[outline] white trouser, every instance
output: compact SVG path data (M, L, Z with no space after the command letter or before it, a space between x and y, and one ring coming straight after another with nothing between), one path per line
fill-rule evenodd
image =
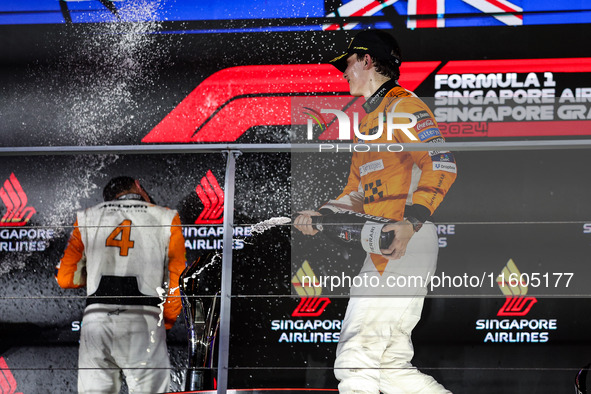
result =
M362 288L358 287L351 289L351 298L348 305L338 346L335 364L335 375L339 381L339 392L344 393L436 393L450 393L431 377L420 372L411 363L414 353L411 337L411 332L420 319L428 278L435 271L438 248L437 236L434 225L426 224L410 241L403 259L390 261L383 275L379 274L368 255L359 276L377 276L375 281L364 281L375 285Z
M160 318L160 309L152 306L139 306L92 304L87 307L84 314L81 334L79 356L78 391L82 393L119 393L121 386L121 371L124 375L130 393L160 393L169 391L170 377L170 365L166 341L166 333L163 322L158 325Z

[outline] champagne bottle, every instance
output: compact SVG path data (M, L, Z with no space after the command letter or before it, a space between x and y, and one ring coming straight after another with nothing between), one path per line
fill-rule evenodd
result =
M322 216L312 216L312 224L315 229L319 231L332 241L338 243L361 248L370 253L381 254L381 249L386 249L393 243L395 234L393 230L386 232L382 231L384 226L395 221L390 219L346 210L341 210L334 212L327 209L321 209Z

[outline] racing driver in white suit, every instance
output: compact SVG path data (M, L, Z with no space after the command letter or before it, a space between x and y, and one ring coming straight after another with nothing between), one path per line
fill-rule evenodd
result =
M351 288L351 296L342 327L335 364L335 375L339 381L339 391L345 393L450 393L431 376L422 373L410 363L414 353L410 334L420 318L429 279L435 272L438 249L438 241L435 226L429 220L456 178L456 164L451 152L434 150L391 152L375 150L364 152L354 152L347 184L342 194L316 211L303 211L294 221L295 227L306 235L315 235L318 231L312 225L312 217L343 209L391 219L394 223L386 225L382 231L395 231L395 239L390 246L379 253L368 253L359 274L364 279L356 283L371 283L376 286ZM384 31L366 30L357 34L344 54L330 62L342 72L349 85L351 96L365 96L366 101L363 105L366 114L359 124L359 134L374 136L383 130L381 137L367 142L382 144L411 143L427 144L444 142L432 113L425 103L413 93L398 85L399 69L401 62L400 50L395 39ZM406 129L397 129L389 136L385 123L392 112L396 125L410 124ZM364 143L356 135L354 143Z
M185 248L179 216L176 211L152 204L149 196L136 180L130 177L118 177L110 180L103 190L104 202L77 213L73 231L56 272L57 283L64 288L77 288L86 286L88 297L82 323L79 354L78 389L79 393L119 393L122 384L121 373L125 378L130 393L159 393L168 391L170 382L170 364L166 342L166 330L172 327L182 308L179 296L178 278L185 267Z

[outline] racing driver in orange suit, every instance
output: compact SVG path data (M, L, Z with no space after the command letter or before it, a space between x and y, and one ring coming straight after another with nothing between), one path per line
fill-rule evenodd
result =
M124 375L130 392L153 393L168 392L170 383L170 364L166 342L166 330L172 327L182 308L179 293L179 277L185 266L185 248L179 216L176 211L155 205L136 179L129 177L115 177L103 189L104 202L77 213L73 231L56 272L57 283L64 288L77 288L86 286L88 297L82 323L79 354L78 391L82 393L118 393L122 384L120 374Z
M438 241L435 225L428 220L441 202L458 174L452 152L428 150L426 145L425 150L394 152L374 151L353 153L348 181L341 195L316 211L302 211L294 222L296 228L306 235L314 235L318 232L312 225L312 216L344 209L392 219L397 222L385 226L382 231L395 231L395 238L392 244L380 254L368 253L358 276L376 277L378 282L365 280L351 283L380 283L370 287L352 287L338 346L335 364L335 375L339 381L339 391L345 393L450 393L431 376L422 373L411 364L414 353L410 334L420 318L430 276L435 272L438 249ZM381 137L366 142L383 144L410 143L430 144L444 142L432 113L425 103L413 93L398 85L401 56L398 44L392 36L382 31L366 30L356 35L343 55L330 62L343 73L353 96L365 96L363 107L367 114L360 122L359 133L370 137L382 131ZM389 137L386 123L389 115L394 123L409 126L396 129ZM406 281L398 279L418 277L420 281ZM356 137L354 143L363 143Z

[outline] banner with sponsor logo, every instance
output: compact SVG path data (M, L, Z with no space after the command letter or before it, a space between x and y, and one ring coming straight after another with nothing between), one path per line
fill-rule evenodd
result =
M433 111L442 133L446 137L559 137L588 135L591 118L591 88L572 81L583 81L591 71L591 58L572 58L568 59L535 59L480 61L418 62L403 64L400 84L407 89L420 91ZM325 127L318 139L344 139L344 135L335 133L337 125L343 128L355 123L353 116L356 112L358 121L364 115L360 99L344 96L340 99L323 97L312 98L306 97L311 93L323 95L348 91L347 85L332 66L285 66L278 65L239 68L214 75L197 88L144 138L142 142L205 142L214 140L235 141L254 126L310 124L312 118L303 111L345 111L350 117L350 124L341 126L334 114L327 112L316 117L320 128ZM221 90L215 102L208 101L208 108L198 112L202 119L195 117L189 103L199 102L207 96L210 100L209 88L232 83L244 78L243 89L233 91L234 96L256 93L266 95L235 100L225 90ZM252 86L252 78L270 78L274 81L267 86ZM300 94L303 98L290 101L284 94ZM221 136L214 132L223 124L232 126L225 129ZM578 79L573 79L573 73L581 73ZM434 78L433 88L427 84ZM271 107L276 109L271 112L267 110ZM238 122L229 121L238 118Z
M349 115L349 125L354 124L354 113L359 120L364 113L361 107L362 100L347 96L348 86L337 70L328 64L317 65L301 64L296 66L288 65L264 65L226 68L208 77L177 103L168 114L160 110L141 114L156 125L151 129L146 129L146 124L122 134L110 130L111 124L98 125L92 136L83 125L78 113L67 113L49 120L43 127L58 131L67 123L73 133L57 139L73 146L81 140L91 144L222 142L256 142L262 139L274 141L305 140L304 135L289 135L290 125L307 125L312 118L294 107L300 105L312 111L340 111ZM533 59L480 61L420 62L404 62L402 68L401 86L417 92L433 111L442 135L447 138L525 138L538 137L571 138L589 135L591 87L584 83L591 71L591 60L587 58L566 58L562 59ZM36 145L41 141L50 144L56 143L50 134L27 131L38 124L33 120L14 126L26 132L18 144ZM320 140L345 138L337 132L336 115L327 113L321 117L327 129L316 138ZM91 96L79 97L78 92L62 99L74 102L82 100L85 106L100 105L101 97ZM93 115L98 120L112 115L121 116L118 109L105 108L106 113ZM17 113L8 113L7 126L19 119ZM121 125L134 126L134 117L120 119ZM139 99L129 99L132 106L139 105ZM279 127L278 131L268 134L269 127ZM334 98L334 94L342 95L341 99Z

